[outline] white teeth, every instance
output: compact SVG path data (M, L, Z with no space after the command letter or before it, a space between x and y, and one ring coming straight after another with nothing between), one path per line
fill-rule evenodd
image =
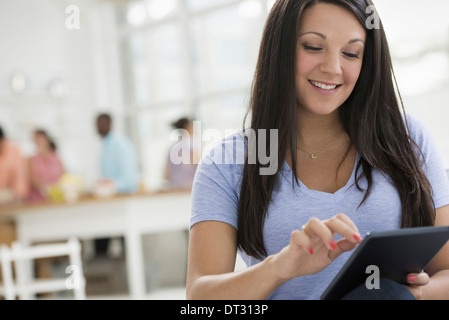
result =
M337 85L328 85L330 86L314 81L310 81L310 83L311 83L315 86L325 90L332 90L337 88Z

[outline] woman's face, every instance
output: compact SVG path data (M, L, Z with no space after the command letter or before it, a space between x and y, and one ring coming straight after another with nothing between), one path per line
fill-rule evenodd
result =
M48 140L45 135L44 135L40 133L35 133L33 137L33 139L38 150L45 150L49 149L49 144Z
M328 115L336 111L349 97L359 77L362 65L366 35L365 29L352 13L336 5L321 3L307 9L303 15L298 34L296 56L296 73L295 77L297 101L301 112L307 112L318 115Z

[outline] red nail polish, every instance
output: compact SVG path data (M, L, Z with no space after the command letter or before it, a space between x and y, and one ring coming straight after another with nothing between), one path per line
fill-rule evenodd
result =
M416 276L414 275L408 275L407 277L407 281L410 283L412 283L416 281Z
M360 235L358 234L354 234L353 236L356 241L362 241L362 239Z
M333 250L337 250L338 248L334 240L332 240L330 244L330 245Z
M313 255L314 254L314 250L311 246L309 249L310 250L308 250L310 255Z

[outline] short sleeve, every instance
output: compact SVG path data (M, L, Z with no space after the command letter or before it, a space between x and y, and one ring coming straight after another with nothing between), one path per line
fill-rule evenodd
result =
M205 221L217 221L226 223L238 230L238 206L243 164L235 161L225 161L230 153L235 153L235 148L239 148L239 144L234 144L238 136L234 136L223 140L212 147L202 158L198 165L192 187L192 207L190 229L197 223Z
M420 148L424 157L423 166L424 171L431 185L433 192L433 197L435 208L439 208L449 204L449 181L443 159L431 134L427 127L418 119L415 116L407 115L407 118L411 137Z

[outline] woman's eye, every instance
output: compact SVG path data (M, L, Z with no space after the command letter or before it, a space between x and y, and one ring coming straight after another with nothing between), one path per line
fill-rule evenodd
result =
M359 57L360 56L356 53L353 53L343 52L344 55L349 58L354 59L358 59Z
M322 50L322 48L310 46L304 45L304 49L308 51L317 52Z

